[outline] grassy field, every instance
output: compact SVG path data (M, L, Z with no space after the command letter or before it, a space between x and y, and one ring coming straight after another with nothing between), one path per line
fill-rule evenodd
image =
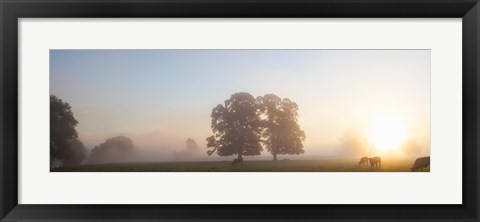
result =
M409 172L414 160L392 161L382 161L382 166L378 169L367 166L358 166L358 161L336 160L286 160L270 161L264 160L262 161L246 161L241 165L232 166L230 161L193 162L169 162L147 163L126 163L76 166L77 167L69 167L55 168L50 171L54 172ZM429 172L430 168L425 170Z

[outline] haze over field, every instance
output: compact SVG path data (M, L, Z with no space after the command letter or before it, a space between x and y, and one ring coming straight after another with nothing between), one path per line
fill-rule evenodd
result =
M247 92L256 97L272 93L282 98L287 98L298 104L298 123L306 135L303 155L284 157L295 159L314 159L318 157L338 157L351 158L359 156L400 156L417 157L430 155L430 50L50 50L50 93L69 103L78 123L76 127L79 138L89 151L111 137L122 136L130 138L136 148L143 151L136 160L155 161L166 161L183 160L184 155L189 160L231 160L232 157L207 156L207 137L212 135L211 120L212 109L237 92ZM271 154L264 150L260 156L245 157L252 160L271 159ZM187 138L191 138L198 146L188 151Z

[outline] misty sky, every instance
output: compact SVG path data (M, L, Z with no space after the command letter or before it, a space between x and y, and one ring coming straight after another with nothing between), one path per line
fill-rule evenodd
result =
M328 153L339 146L341 138L348 132L355 131L367 137L375 117L383 113L393 113L404 121L407 137L413 139L424 149L429 149L430 126L430 50L424 50L50 50L50 93L71 104L75 116L79 122L77 128L80 138L89 149L99 144L109 137L119 135L129 136L139 148L174 149L179 146L183 149L187 136L196 140L200 148L206 150L205 138L211 135L210 114L213 108L237 92L248 92L256 97L269 93L273 93L283 98L289 98L299 105L299 124L306 134L305 155Z

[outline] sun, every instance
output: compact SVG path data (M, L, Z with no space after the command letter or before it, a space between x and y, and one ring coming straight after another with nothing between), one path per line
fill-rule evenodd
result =
M390 114L383 114L375 117L373 121L371 135L371 139L376 148L377 148L381 151L387 151L398 148L405 138L405 125L403 120L398 116Z

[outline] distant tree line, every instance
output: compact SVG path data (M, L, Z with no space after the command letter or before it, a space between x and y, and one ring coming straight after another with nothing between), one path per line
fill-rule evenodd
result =
M298 121L298 105L294 102L287 98L283 99L273 94L269 94L255 98L251 94L244 92L234 94L222 104L218 104L212 111L211 116L211 127L214 134L207 138L207 147L214 148L206 152L209 156L215 152L220 156L226 156L237 155L237 159L241 160L243 156L248 156L259 155L264 148L273 155L273 160L277 160L277 155L290 154L304 154L303 143L305 139L305 133L300 128Z

